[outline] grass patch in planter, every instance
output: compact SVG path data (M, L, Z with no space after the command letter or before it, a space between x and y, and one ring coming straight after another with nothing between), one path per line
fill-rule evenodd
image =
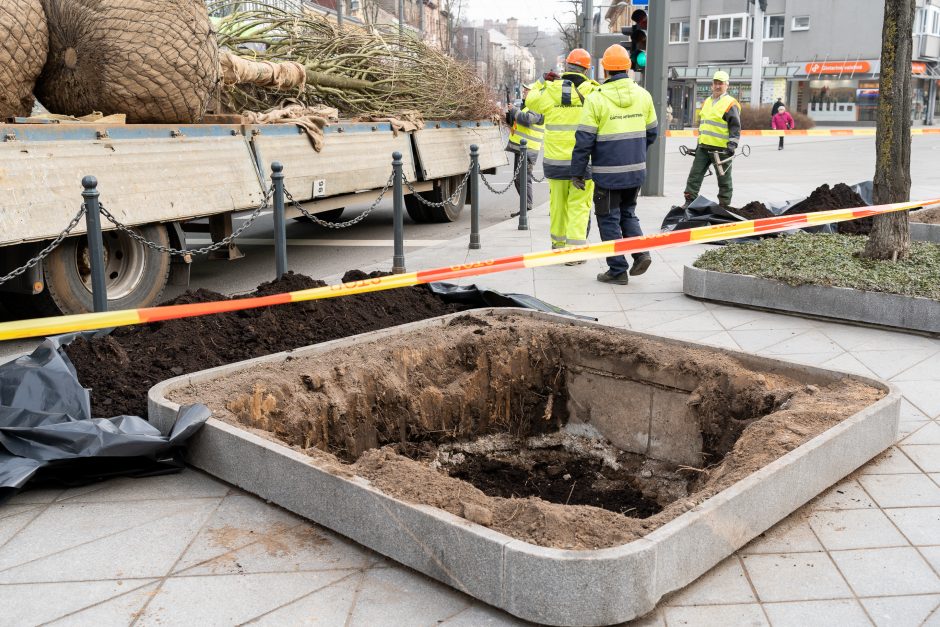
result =
M912 242L910 257L897 262L863 259L858 256L866 245L867 237L850 236L831 234L798 234L765 240L755 243L737 243L704 253L693 265L698 269L753 276L780 281L792 286L809 285L839 287L940 300L940 245L922 242Z

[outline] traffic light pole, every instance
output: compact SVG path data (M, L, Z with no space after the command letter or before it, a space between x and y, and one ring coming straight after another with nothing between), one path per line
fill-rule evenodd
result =
M667 106L667 81L668 63L667 54L669 23L669 8L670 0L650 0L647 36L647 65L644 75L645 87L651 95L659 123L659 138L649 149L647 155L647 174L642 190L643 196L664 196L665 155L666 151L666 133L668 129Z
M762 48L764 27L763 26L763 12L760 0L755 0L754 5L753 40L752 47L752 69L751 92L751 107L755 109L759 108L761 103L762 60L763 58Z

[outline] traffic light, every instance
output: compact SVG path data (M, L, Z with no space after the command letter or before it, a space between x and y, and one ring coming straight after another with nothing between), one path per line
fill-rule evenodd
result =
M630 52L632 66L635 71L644 72L646 67L647 27L648 15L646 11L641 9L636 9L631 15L632 26L622 28L621 32L631 38L627 47Z

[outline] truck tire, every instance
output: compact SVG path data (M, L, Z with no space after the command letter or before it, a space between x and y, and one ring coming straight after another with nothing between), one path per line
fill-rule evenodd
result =
M334 209L314 214L319 219L327 222L336 223L340 222L346 207L341 207ZM313 223L314 222L305 216L301 215L293 219L299 222Z
M464 194L453 204L449 203L442 207L429 207L419 202L415 193L405 196L406 209L411 219L418 223L444 223L457 221L463 208ZM463 179L463 175L457 175L435 181L433 190L416 194L430 202L439 203L452 196Z
M106 281L108 290L108 310L134 309L153 305L166 287L171 265L170 256L153 250L134 240L123 232L112 230L103 233ZM50 313L75 314L93 311L90 270L87 253L87 237L81 236L67 239L43 261L43 272L46 289L36 297L39 308ZM170 239L166 227L160 223L133 227L134 231L148 240L163 246L170 246Z

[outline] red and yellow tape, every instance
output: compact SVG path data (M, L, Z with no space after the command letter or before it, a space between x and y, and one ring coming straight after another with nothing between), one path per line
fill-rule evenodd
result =
M766 136L770 137L789 136L807 136L828 137L851 136L876 136L876 128L861 128L859 129L806 129L784 130L741 130L741 136ZM670 130L666 132L667 137L698 137L698 131L693 129L687 130ZM940 128L915 128L910 130L913 136L940 134Z
M464 264L267 296L203 303L176 305L107 312L61 316L0 323L0 340L10 340L149 323L154 322L373 292L519 269L540 267L623 254L774 233L809 226L840 222L940 203L940 199L927 201L899 203L879 206L776 217L646 235L563 249L536 252Z

